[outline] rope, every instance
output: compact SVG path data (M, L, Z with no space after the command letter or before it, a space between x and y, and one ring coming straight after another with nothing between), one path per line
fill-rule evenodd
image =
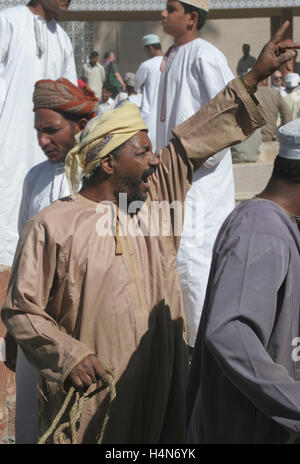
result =
M107 387L103 385L88 394L80 392L76 392L74 404L71 407L69 415L69 420L57 427L60 420L70 403L75 392L75 388L71 387L60 409L48 430L43 435L38 442L38 444L45 444L48 438L53 434L53 444L63 444L67 442L65 430L70 429L71 433L71 444L77 444L77 424L80 420L84 404L87 401L99 392ZM115 384L112 372L108 368L104 367L108 376L108 384L110 391L110 398L109 402L97 443L101 444L103 440L107 424L109 420L112 403L116 396L116 391Z
M114 379L110 371L109 372L108 380L110 392L110 399L108 407L102 426L99 439L98 438L97 444L102 444L107 424L109 420L111 408L112 403L116 396L116 391Z
M75 390L72 386L69 391L61 408L53 421L50 427L44 434L40 439L38 443L41 444L45 444L49 436L53 433L56 428L56 427L65 411L72 397Z

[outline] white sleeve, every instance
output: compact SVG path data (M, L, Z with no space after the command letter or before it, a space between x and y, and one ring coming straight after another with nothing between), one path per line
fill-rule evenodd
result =
M209 59L207 55L203 57L200 56L198 60L198 66L197 66L199 81L199 85L203 93L203 86L209 100L215 97L234 77L234 76L228 65L226 58L221 54L215 54L211 53Z
M22 198L19 211L18 222L18 231L19 235L20 235L26 221L31 217L30 212L30 194L29 196L30 188L30 171L29 171L24 180L23 187Z
M142 90L142 87L145 83L147 79L148 75L148 70L142 63L138 69L135 76L135 91L138 92Z
M206 55L204 58L200 57L197 68L199 73L199 83L201 94L203 91L207 94L208 101L215 97L234 77L234 76L228 65L226 58L222 54L212 53L209 58ZM227 148L209 158L204 164L204 167L211 168L220 162L228 152Z
M6 85L3 74L8 57L9 50L9 46L11 41L12 33L12 26L3 15L2 16L0 12L0 115L1 113L2 105L6 98Z
M74 53L72 45L70 40L68 36L67 38L66 55L65 54L64 72L62 77L63 77L71 81L74 85L78 86L76 68L75 64Z

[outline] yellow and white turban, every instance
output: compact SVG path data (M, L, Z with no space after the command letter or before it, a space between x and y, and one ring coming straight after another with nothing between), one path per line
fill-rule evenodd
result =
M101 118L96 117L90 121L80 136L80 141L68 154L65 161L66 174L72 197L74 198L79 186L81 178L92 172L98 164L100 160L127 141L136 134L143 130L148 130L137 106L131 102L125 101L121 106L114 110L105 112Z

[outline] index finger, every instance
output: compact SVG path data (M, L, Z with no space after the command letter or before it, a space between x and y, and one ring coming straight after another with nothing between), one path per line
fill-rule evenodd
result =
M282 38L284 34L288 28L290 23L289 22L288 20L284 22L280 28L276 31L271 40L273 42L276 44L278 44Z
M295 49L295 48L299 49L300 47L300 43L293 42L292 40L288 39L287 39L283 41L278 43L278 47L281 49Z

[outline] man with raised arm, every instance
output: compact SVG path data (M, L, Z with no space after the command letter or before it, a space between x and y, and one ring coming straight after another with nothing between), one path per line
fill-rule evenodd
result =
M69 153L66 160L66 170L72 196L57 201L27 222L21 234L5 302L2 311L2 318L8 329L22 347L27 357L39 371L40 434L47 430L64 400L70 386L82 392L91 393L76 428L76 443L97 443L104 422L105 428L101 443L183 443L185 439L185 411L184 398L188 365L181 291L176 259L180 238L183 203L192 181L193 170L216 152L242 140L265 121L263 112L253 96L258 83L294 55L293 42L278 43L288 25L288 21L266 46L252 71L242 81L238 77L196 114L174 129L172 141L156 157L152 152L146 126L136 105L126 102L117 109L106 113L83 131L79 142ZM92 394L99 381L107 385L107 368L112 369L116 388L116 397L108 408L110 399L107 388ZM167 214L161 217L159 205L168 206ZM70 403L62 418L63 423L69 418ZM71 441L70 428L65 428L65 439ZM81 180L83 189L76 193ZM108 412L108 422L103 420Z

